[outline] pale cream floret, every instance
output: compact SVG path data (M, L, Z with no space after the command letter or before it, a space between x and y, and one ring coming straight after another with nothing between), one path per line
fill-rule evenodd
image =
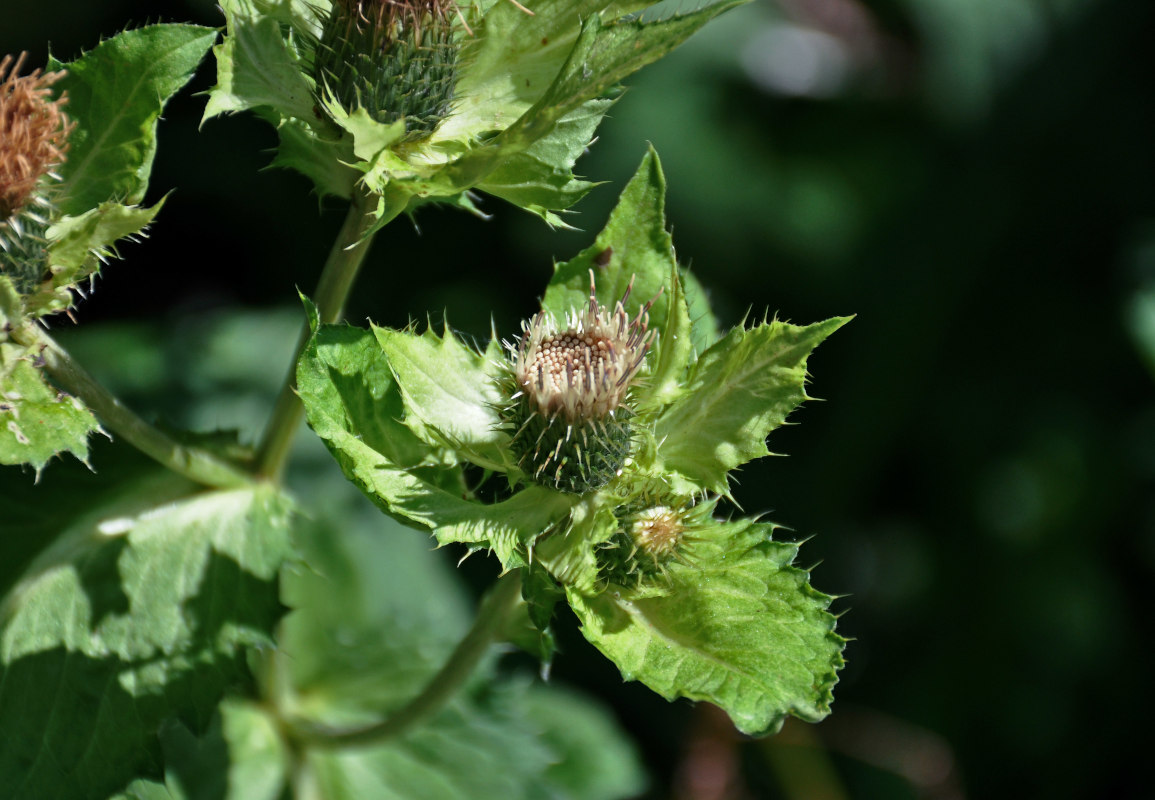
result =
M554 317L541 311L526 326L515 364L515 375L520 388L535 411L551 417L561 413L569 421L605 418L621 405L632 380L641 366L652 339L652 332L647 330L649 302L631 320L623 306L629 294L629 288L611 312L599 304L594 295L593 277L591 272L591 293L588 306L567 315L565 330L559 331Z

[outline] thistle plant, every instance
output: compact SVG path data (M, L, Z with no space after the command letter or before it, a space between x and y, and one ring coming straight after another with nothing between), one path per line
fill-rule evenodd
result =
M648 151L592 245L556 267L537 310L518 328L478 341L442 324L395 328L340 325L343 307L376 233L394 218L435 202L479 213L483 192L532 212L551 225L593 186L572 173L625 76L669 51L729 5L651 19L644 3L414 0L224 0L225 33L190 25L155 25L121 33L66 64L55 60L22 76L23 59L0 60L0 461L23 467L51 486L59 454L102 467L89 436L99 431L156 463L97 472L106 489L91 505L51 516L30 511L40 490L0 491L7 517L45 543L7 582L0 610L0 785L14 798L188 797L225 790L228 798L623 797L639 790L640 773L606 713L547 685L528 685L501 673L487 657L494 642L513 642L548 664L555 656L554 611L568 604L585 637L622 672L663 696L715 702L747 734L773 733L788 715L814 721L828 714L843 650L828 596L814 589L774 524L743 516L730 491L733 472L768 453L766 439L804 400L809 355L845 318L798 326L767 317L723 331L696 276L677 263L665 218L665 181L656 152ZM139 240L164 203L143 207L161 112L215 43L217 75L203 119L250 109L275 126L281 143L273 163L306 174L319 195L348 200L348 215L304 307L301 340L275 406L251 446L236 437L165 431L138 416L88 373L46 330L45 318L72 311L125 240ZM469 622L450 578L419 532L459 552L492 554L499 577ZM333 457L315 498L290 496L283 480L302 415ZM331 509L359 489L384 513L363 526Z

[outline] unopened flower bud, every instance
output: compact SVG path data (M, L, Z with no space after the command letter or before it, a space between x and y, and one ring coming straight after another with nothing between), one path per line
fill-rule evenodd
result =
M330 14L324 21L312 63L319 101L334 99L348 112L361 106L378 122L390 124L404 118L408 136L416 138L430 134L449 113L455 79L458 50L455 25L457 7L453 0L334 0Z
M673 506L641 504L623 510L619 517L619 530L599 550L599 569L605 579L618 585L629 586L647 579L658 579L666 574L666 566L673 560L681 560L680 549L692 523L693 511Z

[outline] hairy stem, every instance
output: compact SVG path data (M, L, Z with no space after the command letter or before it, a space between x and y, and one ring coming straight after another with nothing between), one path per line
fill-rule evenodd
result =
M197 447L181 444L137 415L91 376L53 339L38 325L28 324L11 331L12 338L26 346L38 348L46 371L61 388L83 401L108 429L165 467L196 482L207 486L223 488L239 486L251 483L253 478L240 467Z
M293 729L295 737L315 746L333 748L377 744L399 735L422 723L442 708L465 684L499 634L508 617L520 598L521 582L520 569L501 578L481 603L473 625L438 672L415 698L380 722L355 728L335 729L317 725L297 723Z
M321 274L313 300L316 305L321 323L333 323L340 319L349 293L375 235L371 231L400 212L401 208L389 209L379 223L371 213L375 197L366 194L358 187L355 191L345 220L331 249ZM311 335L307 325L301 335L289 370L259 445L255 465L256 474L277 481L287 461L293 440L300 426L303 408L296 394L295 373L298 360Z

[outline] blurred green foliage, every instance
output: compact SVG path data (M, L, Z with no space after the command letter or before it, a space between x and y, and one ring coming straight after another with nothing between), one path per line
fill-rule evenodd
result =
M592 232L552 232L525 213L487 200L488 223L430 210L386 230L371 254L348 316L393 325L442 311L463 331L512 333L544 287L552 260L586 245L649 140L663 156L678 252L704 283L723 319L736 323L749 306L799 321L856 313L854 328L818 353L811 393L831 401L807 405L769 444L792 457L754 464L741 474L737 500L808 537L818 588L851 593L840 631L854 637L832 717L816 728L789 727L779 738L757 743L731 739L703 707L673 706L620 679L564 621L554 676L598 690L642 746L654 778L651 797L688 796L702 752L753 796L780 797L1126 797L1150 789L1137 745L1151 703L1142 654L1152 633L1147 592L1155 565L1155 226L1155 53L1147 42L1155 11L1149 0L758 0L706 29L679 53L633 80L578 172L614 183L585 199L569 222ZM184 94L166 112L149 202L176 187L146 244L124 248L127 260L106 271L65 344L143 412L202 427L237 426L251 442L286 361L297 310L234 318L227 333L204 334L204 319L239 307L292 308L297 286L310 291L343 209L318 206L303 178L266 170L273 134L252 118L216 119L197 131L203 99ZM5 10L0 50L66 59L127 24L158 18L219 25L210 1L70 3L47 15L25 3ZM188 350L210 348L223 365L241 348L272 352L274 341L286 352L250 381L186 371ZM105 446L95 443L92 463L99 472ZM189 399L207 394L223 401L210 407Z

